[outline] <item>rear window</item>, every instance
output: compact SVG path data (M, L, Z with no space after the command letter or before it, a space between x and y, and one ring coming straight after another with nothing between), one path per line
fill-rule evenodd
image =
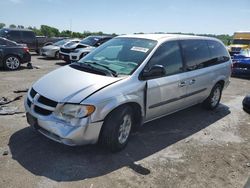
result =
M35 38L35 36L33 32L27 31L23 31L22 34L24 39L31 39Z
M205 67L206 63L209 61L210 57L210 55L207 43L203 40L183 40L185 41L181 41L181 44L185 61L186 63L186 67L188 71L199 69Z
M209 49L211 56L211 65L214 64L222 63L228 61L230 59L227 51L225 47L219 42L211 40L209 40L207 41Z

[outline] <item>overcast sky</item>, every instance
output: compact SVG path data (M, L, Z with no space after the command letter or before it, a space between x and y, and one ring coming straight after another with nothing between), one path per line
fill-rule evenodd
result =
M61 30L68 30L72 27L72 31L82 32L86 30L91 31L102 31L106 33L129 34L129 33L142 32L148 33L153 32L187 32L199 34L207 33L214 34L233 34L234 31L243 30L250 30L250 0L119 0L43 0L0 0L0 21L7 25L12 24L28 26L34 26L38 27L43 24L53 26Z

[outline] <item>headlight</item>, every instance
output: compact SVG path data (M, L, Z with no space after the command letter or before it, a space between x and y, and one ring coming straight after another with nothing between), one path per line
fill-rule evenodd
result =
M72 52L74 53L78 53L80 51L77 49Z
M77 124L77 121L78 123L80 119L86 117L90 115L95 111L95 107L93 105L89 105L71 104L66 104L64 105L57 110L59 111L55 112L55 114L58 118L63 120L67 122L72 124L73 125Z

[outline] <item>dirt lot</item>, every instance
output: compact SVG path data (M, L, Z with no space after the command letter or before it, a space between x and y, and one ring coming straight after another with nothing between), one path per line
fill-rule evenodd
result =
M21 99L5 105L12 108L18 107L18 114L10 115L0 115L0 187L28 187L88 187L92 188L99 187L195 187L199 188L204 187L243 187L250 176L250 116L242 110L241 102L246 93L250 93L250 80L232 78L230 86L224 91L221 105L213 112L203 110L199 105L149 123L139 132L132 136L127 148L120 153L112 154L97 146L68 147L54 142L32 131L27 124L23 106L24 92L14 94L14 90L27 88L40 77L46 73L65 64L57 60L46 60L34 55L32 59L33 64L41 68L29 70L24 67L19 71L11 72L0 71L0 98L5 97L13 99L21 94Z

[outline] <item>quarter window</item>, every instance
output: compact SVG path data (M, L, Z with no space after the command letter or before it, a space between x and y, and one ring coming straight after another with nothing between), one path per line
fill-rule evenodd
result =
M224 46L220 43L216 41L210 40L208 41L207 41L211 56L211 65L216 64L222 63L228 61L230 59L228 55L228 53Z
M149 62L147 66L148 69L154 65L161 65L165 68L166 72L166 75L171 75L182 72L183 68L182 58L181 55L180 48L178 42L174 41L170 41L161 45L156 51L153 55Z
M181 44L183 52L184 57L186 62L187 70L191 71L192 70L200 69L201 68L206 67L207 64L210 58L209 55L210 57L208 46L206 42L207 41L199 40L184 40L186 41L181 41Z

